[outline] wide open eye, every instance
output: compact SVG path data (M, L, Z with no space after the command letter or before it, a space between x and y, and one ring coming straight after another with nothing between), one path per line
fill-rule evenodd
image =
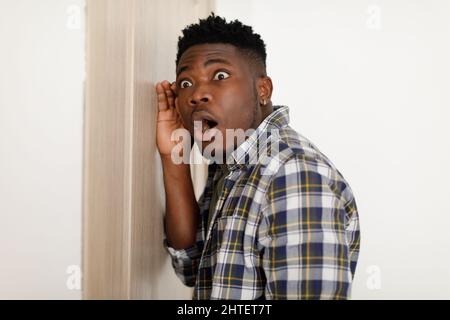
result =
M180 83L180 87L182 88L186 88L192 86L192 83L190 81L186 80L182 80Z
M222 80L228 78L230 76L227 72L223 71L218 71L220 72L217 72L214 78L214 80Z

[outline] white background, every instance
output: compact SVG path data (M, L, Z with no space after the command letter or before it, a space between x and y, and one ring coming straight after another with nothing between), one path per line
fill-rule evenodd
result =
M450 1L400 0L381 1L351 0L308 1L217 0L218 14L251 24L267 43L268 71L274 82L273 102L290 106L293 127L310 139L331 159L349 182L354 192L360 214L362 233L361 253L353 290L353 299L413 299L450 298L450 202L447 198L450 156L450 127L446 126L450 118ZM84 18L82 13L79 27L75 11L68 9L73 5L84 6L83 0L0 0L0 298L48 298L77 299L81 297L80 290L70 290L66 284L72 274L66 274L68 266L81 264L82 124L84 64Z
M236 0L218 0L216 14L252 25L266 43L268 56L268 73L274 84L273 103L289 105L292 126L315 143L335 164L350 184L355 195L361 221L361 252L353 289L353 299L389 299L396 298L413 299L450 298L450 203L449 199L450 127L450 1L392 0L387 1L345 0L336 1Z
M81 252L82 161L84 50L84 1L78 0L0 0L0 251L0 299L80 299L81 291L77 290Z

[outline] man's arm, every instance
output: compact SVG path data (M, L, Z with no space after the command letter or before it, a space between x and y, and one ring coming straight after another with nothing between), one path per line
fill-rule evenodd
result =
M173 162L171 156L173 151L183 141L172 141L172 133L177 130L184 129L180 115L176 107L177 100L175 84L171 86L168 81L164 81L156 85L156 90L158 98L157 137L157 145L161 157L166 198L166 207L165 226L167 234L167 239L173 248L178 249L183 249L192 246L195 242L198 223L199 209L196 200L190 174L189 164L177 164Z
M328 178L320 174L313 164L301 159L293 158L282 166L269 187L267 195L267 202L263 209L263 215L260 225L260 236L259 240L263 247L263 265L267 281L265 292L266 299L349 299L352 280L350 250L346 232L347 218L342 199L330 188Z
M194 194L190 176L189 165L183 164L177 165L172 163L170 159L163 160L164 182L166 194L166 212L164 222L164 237L163 244L171 256L172 265L178 278L187 286L192 287L195 285L197 276L199 263L201 258L203 247L202 231L200 227L199 210Z
M195 244L198 225L199 223L199 208L195 198L190 172L189 164L174 164L169 157L161 156L162 160L164 184L165 188L166 200L165 229L167 233L167 239L169 244L175 249L184 249L190 247Z
M172 134L175 130L184 128L176 106L176 96L175 87L170 85L166 80L156 85L156 90L158 97L157 144L162 163L166 203L166 208L164 220L164 244L171 256L173 266L178 277L188 286L194 286L199 261L201 256L201 243L198 237L199 231L199 208L195 196L191 178L189 164L177 164L173 162L171 157L172 151L183 141L171 141Z

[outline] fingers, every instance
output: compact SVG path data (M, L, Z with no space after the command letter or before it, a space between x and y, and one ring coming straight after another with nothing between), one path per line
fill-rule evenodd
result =
M156 86L157 97L158 103L158 109L159 111L163 111L168 109L168 103L164 88L163 87L161 84L162 83L157 83Z
M172 91L176 93L176 81L172 82L172 83L170 87L172 90Z
M175 83L170 84L167 80L165 80L160 83L156 83L156 89L158 101L158 108L160 111L169 109L170 108L175 108L175 101L176 95L175 90L176 86Z
M163 83L163 87L164 87L167 99L169 108L174 108L175 106L174 102L175 98L175 93L172 89L170 84L166 81L164 82Z

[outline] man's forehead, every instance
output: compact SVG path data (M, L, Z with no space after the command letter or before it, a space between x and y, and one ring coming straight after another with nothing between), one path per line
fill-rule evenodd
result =
M198 56L215 55L213 54L222 55L234 55L236 52L236 47L230 44L220 43L207 43L205 44L201 44L195 45L189 48L184 52L180 58L180 62L187 59L191 58L194 56Z
M186 50L181 57L177 69L177 73L179 73L180 69L185 67L197 61L205 61L209 59L222 59L227 61L231 63L234 63L236 59L236 49L234 46L226 44L203 44L193 46Z

